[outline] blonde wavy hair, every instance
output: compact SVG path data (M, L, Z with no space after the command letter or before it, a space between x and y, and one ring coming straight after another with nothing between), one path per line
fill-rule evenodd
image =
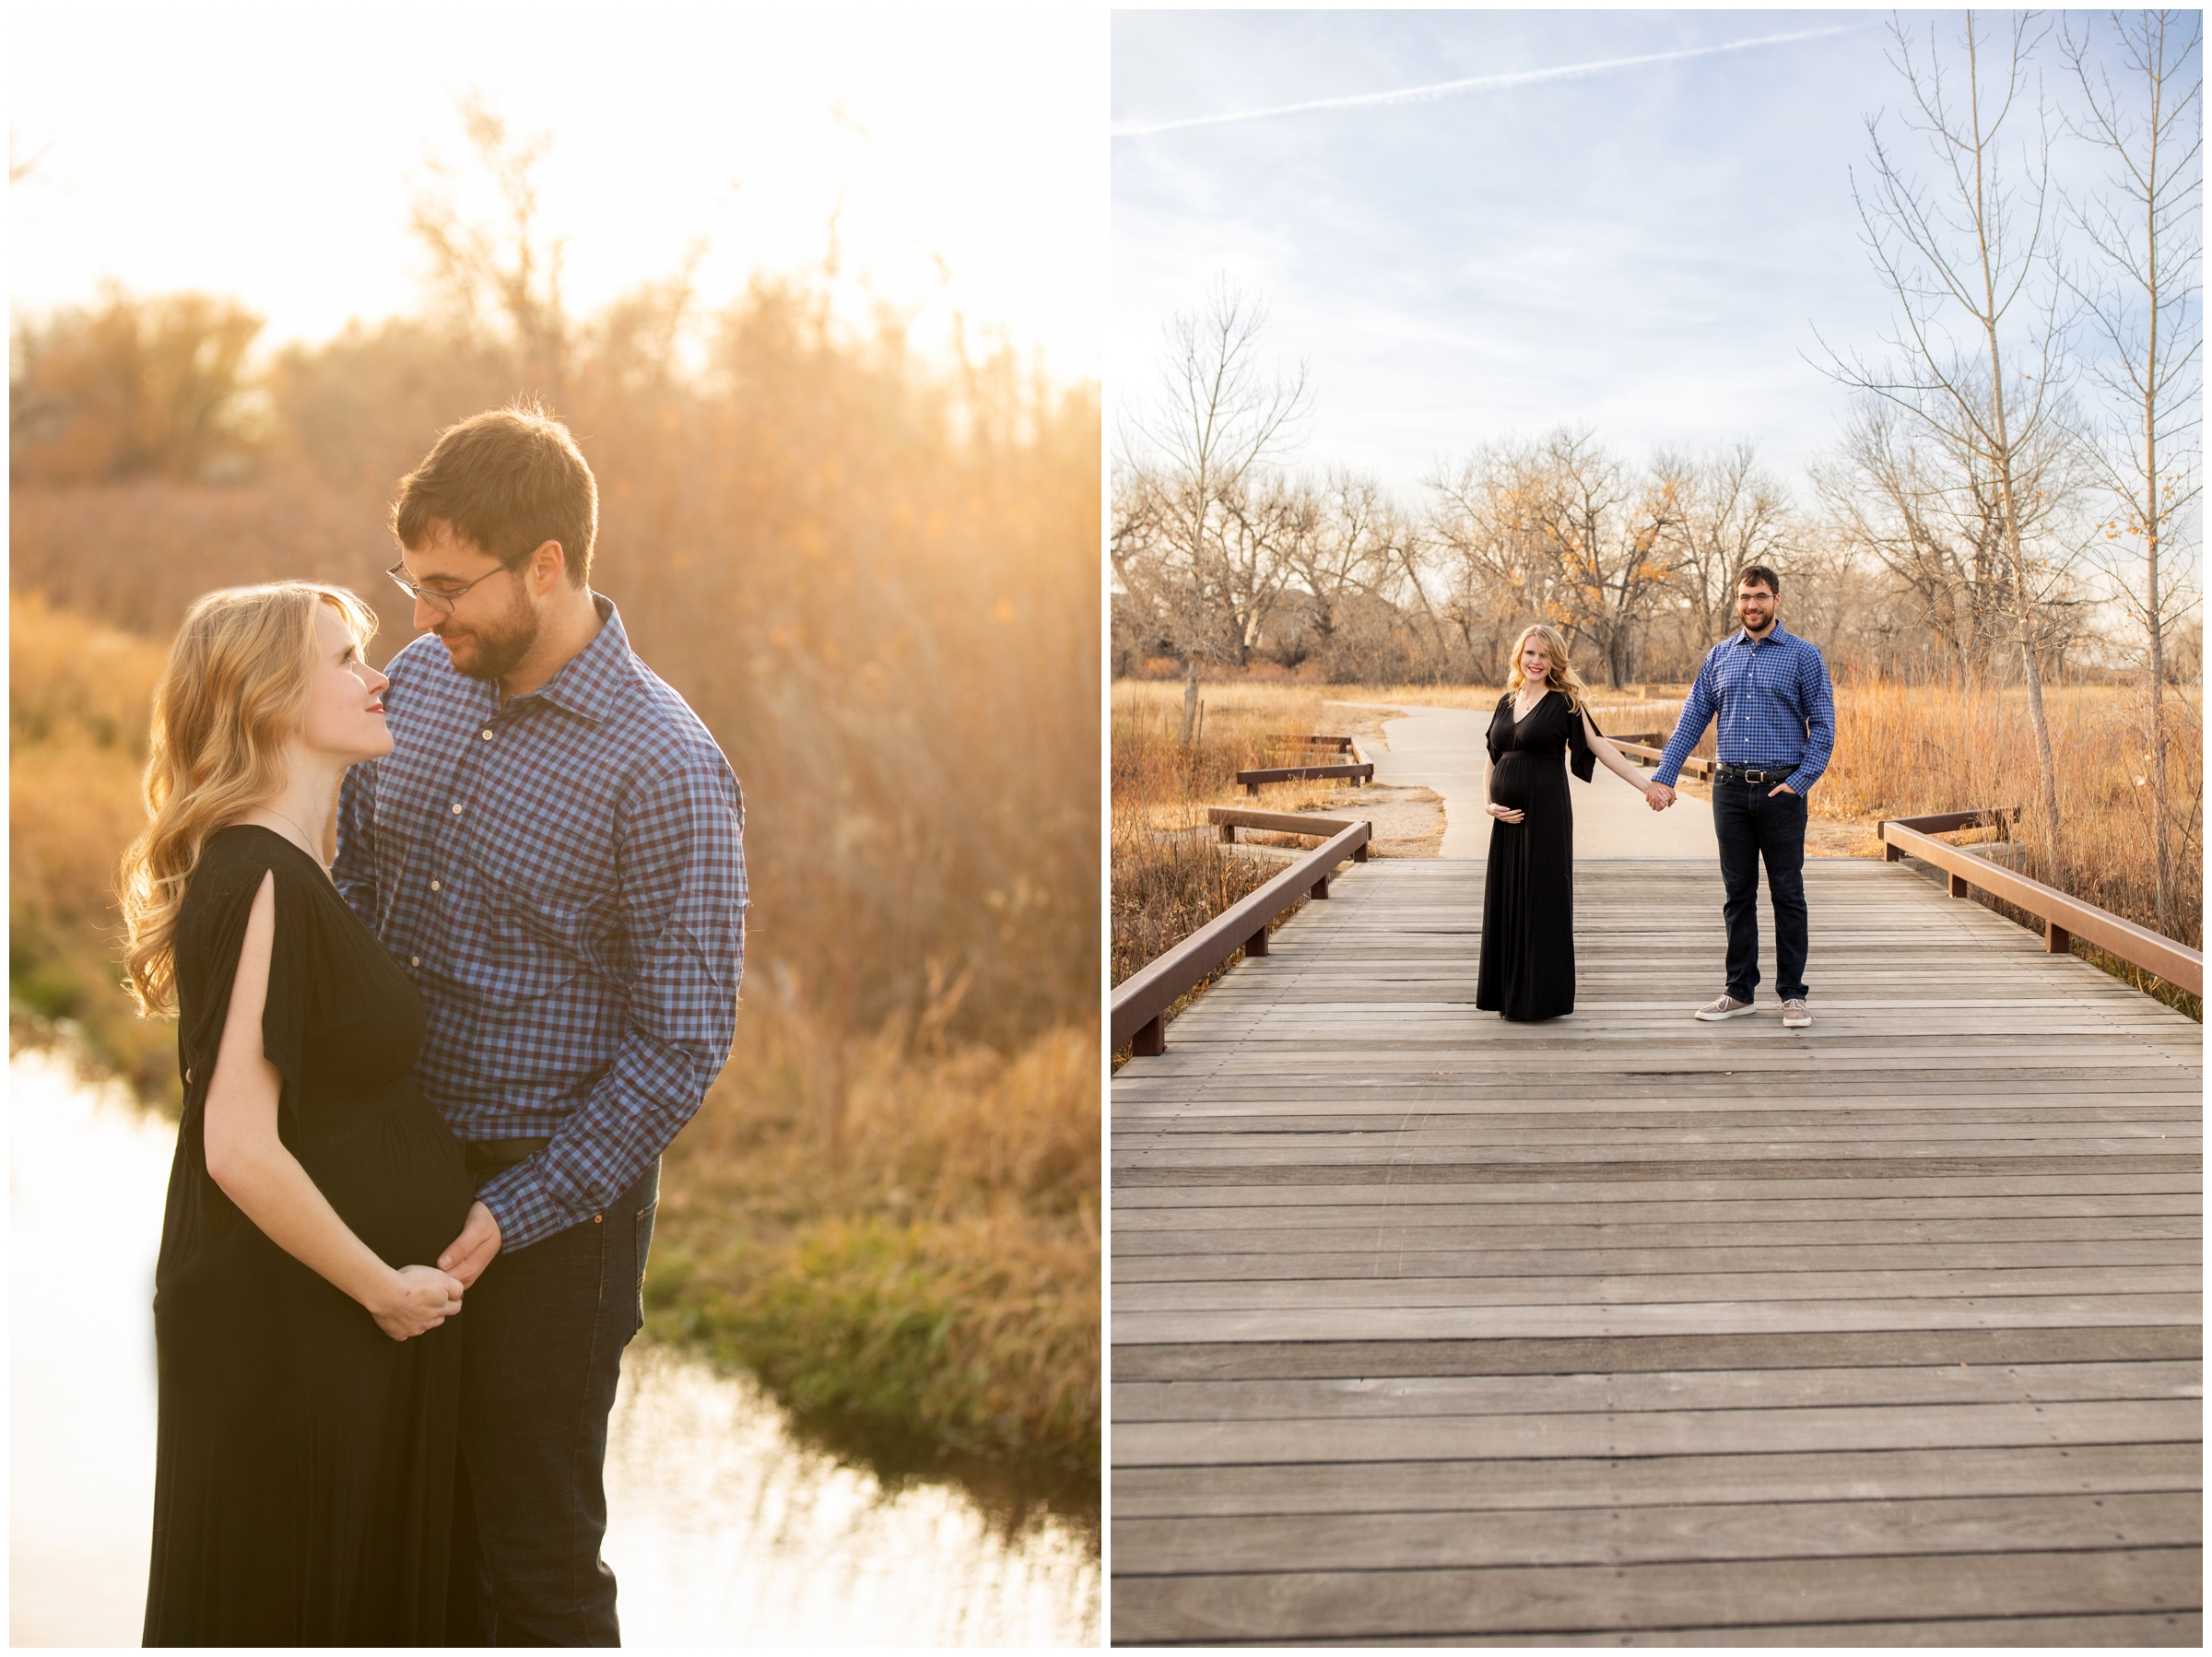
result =
M208 838L244 812L278 795L287 782L288 744L302 727L317 656L315 617L321 606L335 610L362 648L376 630L376 617L359 597L342 589L308 582L288 582L216 591L194 601L172 645L165 673L155 693L144 796L150 822L121 859L117 886L128 931L127 985L145 1017L174 1014L174 929L184 894Z
M1590 689L1574 670L1566 640L1559 632L1548 625L1538 623L1526 627L1517 638L1512 649L1507 685L1508 693L1517 693L1527 682L1521 664L1523 652L1532 637L1544 646L1550 657L1548 685L1565 694L1571 711L1579 713L1584 711Z

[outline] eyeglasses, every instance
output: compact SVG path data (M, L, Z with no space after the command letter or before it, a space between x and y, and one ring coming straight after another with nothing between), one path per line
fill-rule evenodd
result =
M385 573L413 599L425 604L441 614L451 615L457 604L475 586L499 574L512 572L517 565L506 564L453 591L441 592L420 586L406 573L403 562L391 567Z

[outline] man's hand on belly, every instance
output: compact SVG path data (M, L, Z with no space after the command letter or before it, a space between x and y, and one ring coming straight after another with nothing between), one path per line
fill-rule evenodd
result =
M439 1256L438 1268L456 1277L465 1287L471 1286L500 1251L502 1237L497 1221L483 1202L473 1202L460 1236Z

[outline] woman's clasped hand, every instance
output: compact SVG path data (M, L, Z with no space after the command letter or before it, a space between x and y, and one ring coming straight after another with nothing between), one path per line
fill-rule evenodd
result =
M392 1273L387 1299L371 1313L378 1328L395 1341L406 1340L438 1327L462 1310L464 1286L456 1279L432 1266L410 1264Z

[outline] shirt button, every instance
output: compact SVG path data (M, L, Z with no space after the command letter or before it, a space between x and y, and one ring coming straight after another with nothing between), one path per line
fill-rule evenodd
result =
M429 883L429 889L434 892L441 890L441 885L438 881L434 880Z
M411 966L420 966L420 957L410 957L410 962Z
M463 806L460 803L456 802L453 804L451 808L453 814L461 814L463 810Z
M493 731L489 728L486 728L481 733L482 739L490 740L493 736Z

